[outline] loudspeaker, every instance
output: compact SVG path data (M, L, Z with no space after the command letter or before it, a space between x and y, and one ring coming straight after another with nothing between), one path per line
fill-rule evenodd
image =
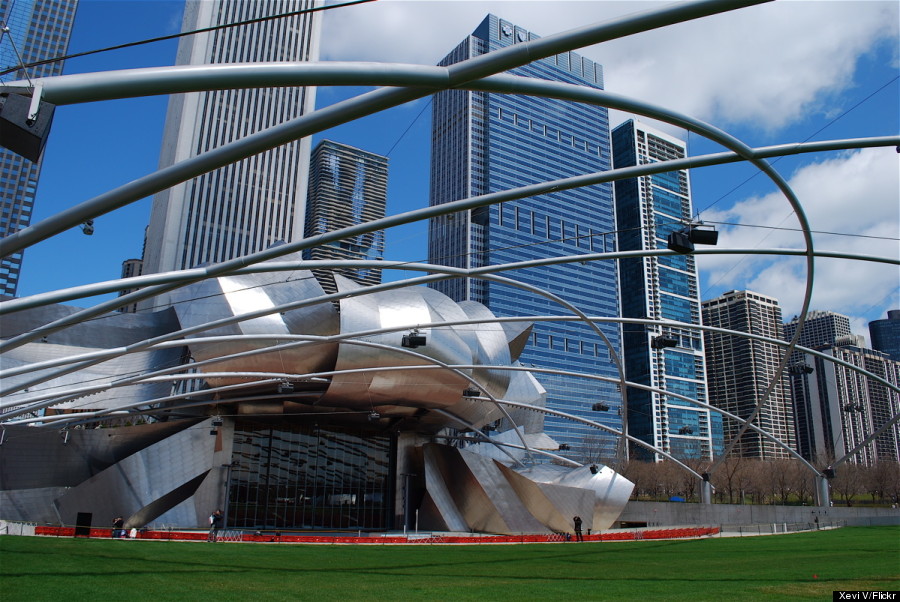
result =
M0 146L5 148L33 162L38 161L44 148L56 105L42 101L39 104L39 110L36 120L28 119L31 102L31 98L18 94L12 93L0 97Z
M426 336L416 333L410 333L412 334L402 336L401 343L402 347L407 348L415 348L426 345Z
M713 229L705 229L691 228L689 237L691 242L696 244L713 245L717 245L718 231Z
M670 233L667 240L667 248L678 253L686 254L694 251L694 246L690 238L689 234L683 231L675 231Z

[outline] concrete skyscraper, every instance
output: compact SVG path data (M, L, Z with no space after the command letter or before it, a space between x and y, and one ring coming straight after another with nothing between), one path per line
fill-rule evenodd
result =
M627 380L674 392L708 404L703 336L699 331L671 326L653 327L626 325L622 328ZM621 251L666 249L668 233L682 228L691 219L691 200L688 170L617 181L615 185L618 244ZM688 324L700 324L701 314L696 261L692 255L668 255L620 259L620 286L623 317L676 320ZM628 394L628 416L630 433L677 457L711 459L722 447L722 415L678 399L636 388ZM687 146L678 139L629 119L612 131L614 166L619 168L684 158Z
M308 177L310 141L306 137L205 174L156 194L154 198L144 257L144 274L191 268L200 264L215 263L259 251L279 242L302 238ZM165 167L314 110L315 88L287 87L279 88L216 91L171 95L159 166ZM315 61L318 57L320 12L302 13L182 37L176 62L181 65L277 61ZM320 0L189 0L184 10L183 32L311 9L321 4Z
M808 461L832 462L853 449L900 411L900 397L883 384L863 376L844 365L802 352L794 352L789 369L796 424L797 450ZM895 385L900 377L900 362L891 359L890 354L865 348L863 337L851 333L849 317L830 311L810 311L797 344L817 351L872 373ZM880 459L900 461L900 425L894 425L850 458L850 462L869 465ZM798 320L794 319L784 324L784 340L791 340L795 333Z
M601 107L546 98L448 89L434 96L433 108L430 204L434 205L536 183L611 169L608 110ZM436 264L473 268L547 257L615 251L615 231L612 186L604 184L530 197L432 219L429 234L429 262ZM575 322L537 321L519 360L524 364L550 370L570 371L615 379L618 374L610 355L620 351L620 334L618 325L600 324L613 349L585 323ZM599 261L527 268L503 273L510 278L551 291L592 316L618 316L617 269L614 261ZM608 382L544 373L535 374L547 392L547 407L621 428L621 394ZM452 279L434 285L456 301L473 300L487 305L497 316L572 315L569 310L536 294L486 279ZM535 38L534 34L496 16L490 15L440 63L445 66ZM515 75L559 81L602 89L602 66L568 51L509 71ZM616 451L612 441L587 425L573 425L548 416L545 431L556 440L570 446L574 458L608 457Z
M801 346L809 348L836 344L840 341L846 341L851 336L850 321L848 317L831 311L809 311L797 343ZM794 317L791 321L784 323L783 340L790 341L794 337L799 321L799 317Z
M34 62L66 55L79 0L0 0L0 16L6 29L0 36L0 68L7 69ZM30 226L42 160L34 162L8 150L0 148L0 239ZM24 255L21 251L0 259L0 294L16 295ZM14 71L3 78L11 80L56 76L63 73L63 61L57 61Z
M848 367L811 354L800 354L795 363L805 369L791 369L791 378L797 422L797 450L805 459L828 464L844 456L885 425L900 412L900 396L882 383L855 372ZM831 357L861 368L896 386L900 383L900 363L885 353L853 345L827 345L817 350ZM895 423L850 457L848 461L869 466L881 460L900 462L900 424Z
M775 386L754 423L790 447L795 447L795 432L789 382L786 374L778 374L776 370L782 358L783 350L775 344L733 335L706 331L704 335L706 351L709 398L711 404L744 419L749 417L771 383L775 380ZM777 339L782 337L782 318L781 309L777 299L750 291L730 291L717 298L702 302L703 323L709 326ZM732 452L738 456L765 459L787 458L787 451L749 429ZM726 418L724 422L725 442L731 441L740 428L740 424Z
M388 161L386 157L324 139L313 151L310 169L310 182L306 218L305 237L311 237L385 217L387 190ZM378 231L331 243L317 246L304 251L304 258L314 260L374 260L384 258L384 231ZM381 283L381 269L343 268L334 271L365 285L374 285Z

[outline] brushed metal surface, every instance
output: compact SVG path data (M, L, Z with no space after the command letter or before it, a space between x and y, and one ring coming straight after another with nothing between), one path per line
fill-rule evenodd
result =
M602 530L609 528L624 508L633 487L631 483L607 467L603 467L594 475L587 466L574 469L550 464L515 470L489 457L445 445L426 444L425 449L426 487L429 497L429 514L438 513L440 520L435 522L433 529L445 525L452 529L510 534L525 533L573 532L573 516L582 516L584 529Z

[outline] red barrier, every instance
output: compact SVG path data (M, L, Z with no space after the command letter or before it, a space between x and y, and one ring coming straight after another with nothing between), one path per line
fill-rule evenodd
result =
M241 533L239 542L278 543L370 544L375 545L400 544L406 545L442 543L455 544L559 543L567 541L565 535L556 533L548 535L536 534L483 536L479 537L467 536L439 535L409 538L402 536L371 537L305 535L289 534L285 535ZM693 527L691 528L657 529L633 531L616 531L586 535L585 541L592 542L690 538L714 535L720 531L717 527ZM192 541L206 541L207 533L203 531L148 531L138 531L137 539ZM71 527L35 526L35 535L58 537L74 537L75 529ZM90 529L88 538L111 538L111 529Z

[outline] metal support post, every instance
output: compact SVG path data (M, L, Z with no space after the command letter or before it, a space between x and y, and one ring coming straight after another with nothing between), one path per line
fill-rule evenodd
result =
M821 507L829 507L831 504L829 479L823 475L816 475L815 480L816 487L817 505Z
M703 473L702 478L703 476L700 486L701 504L712 504L713 488L711 483L709 479L709 473Z

